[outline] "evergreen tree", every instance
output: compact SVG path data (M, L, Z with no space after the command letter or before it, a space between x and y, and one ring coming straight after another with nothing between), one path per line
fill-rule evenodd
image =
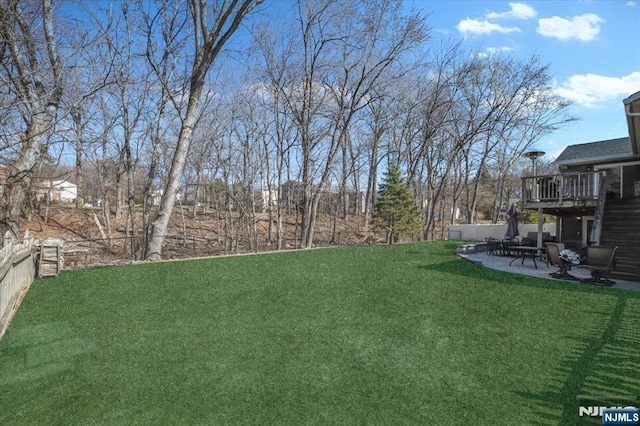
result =
M422 222L421 213L417 205L409 187L403 180L398 166L391 166L386 174L378 192L378 197L376 201L374 219L377 227L386 230L387 243L392 244L400 235L411 236L419 235L422 230Z

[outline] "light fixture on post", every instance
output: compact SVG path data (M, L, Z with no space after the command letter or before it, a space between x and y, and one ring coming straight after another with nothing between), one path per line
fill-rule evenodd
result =
M543 151L535 150L533 150L522 154L526 157L532 160L532 171L534 177L536 174L536 163L537 159L547 154Z
M532 191L533 199L539 200L539 189L537 181L535 177L537 173L536 168L536 163L539 158L545 155L545 151L534 150L524 153L523 156L531 159L532 163L532 174L531 187Z

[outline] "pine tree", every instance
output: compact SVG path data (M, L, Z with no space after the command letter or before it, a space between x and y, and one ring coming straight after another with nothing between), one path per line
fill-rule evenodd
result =
M378 192L374 217L375 222L378 227L386 231L387 243L392 244L400 235L411 236L418 235L422 230L422 222L421 213L417 205L409 187L403 180L398 166L391 166L386 174Z

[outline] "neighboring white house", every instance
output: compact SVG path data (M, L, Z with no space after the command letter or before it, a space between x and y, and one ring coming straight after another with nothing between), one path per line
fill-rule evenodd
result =
M53 201L68 203L76 202L77 194L77 185L65 180L46 180L41 182L38 188L38 193L39 197Z
M156 189L158 190L153 190L150 192L151 204L154 206L159 206L164 190L162 189ZM176 194L176 198L175 201L179 203L182 199L182 194L183 193L179 192Z
M276 208L278 204L278 199L279 195L277 190L261 190L260 192L262 201L263 211L267 211L269 207Z

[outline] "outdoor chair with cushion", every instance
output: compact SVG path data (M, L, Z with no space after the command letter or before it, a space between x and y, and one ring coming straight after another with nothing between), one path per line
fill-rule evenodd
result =
M616 283L606 277L615 267L615 256L618 246L613 247L593 246L589 246L587 249L587 260L580 266L590 270L592 278L580 280L580 281L606 286L610 286Z
M548 263L559 268L557 271L550 273L553 278L569 280L576 280L577 278L569 273L569 270L571 270L572 262L568 260L564 259L560 256L560 252L564 250L565 248L563 243L546 243L547 255Z

